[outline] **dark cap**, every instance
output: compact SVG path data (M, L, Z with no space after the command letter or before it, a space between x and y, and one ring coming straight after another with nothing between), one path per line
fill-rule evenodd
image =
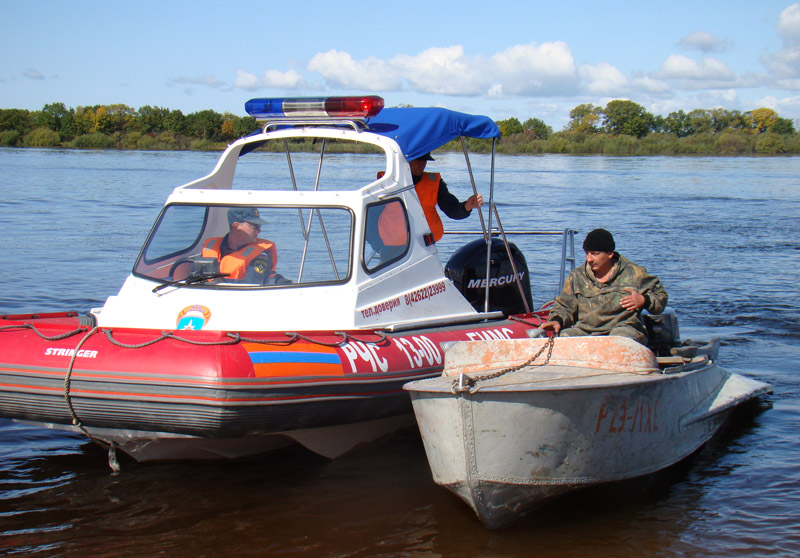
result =
M256 208L244 207L236 207L228 210L228 216L229 226L236 222L241 223L247 222L259 225L264 225L268 223L260 218L258 210Z
M430 152L427 153L413 160L418 161L433 161L436 160L432 157Z
M615 249L615 242L611 233L604 229L596 229L588 233L584 241L583 246L584 251L591 252L613 252Z

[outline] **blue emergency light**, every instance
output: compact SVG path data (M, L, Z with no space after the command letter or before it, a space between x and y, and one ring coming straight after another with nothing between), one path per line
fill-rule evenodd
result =
M245 105L246 112L251 116L258 119L275 118L320 117L334 117L369 118L378 114L384 108L384 99L379 96L354 96L352 97L312 97L290 98L258 98L247 101Z

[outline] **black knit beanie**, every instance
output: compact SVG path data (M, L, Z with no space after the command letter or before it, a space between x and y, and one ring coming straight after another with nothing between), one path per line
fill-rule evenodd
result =
M615 243L612 234L604 229L596 229L588 233L584 241L583 246L584 251L591 252L613 252L615 249Z

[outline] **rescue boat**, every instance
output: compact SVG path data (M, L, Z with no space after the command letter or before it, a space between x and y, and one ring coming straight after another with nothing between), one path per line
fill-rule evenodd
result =
M109 449L109 461L115 468L118 449L139 461L239 457L296 442L326 457L337 457L357 445L414 422L409 395L401 387L408 382L441 375L446 345L460 340L526 338L542 321L531 307L530 283L524 257L502 232L493 202L495 142L501 134L492 119L435 108L383 108L383 98L371 96L303 99L252 99L246 111L260 122L260 130L229 145L210 174L176 188L168 198L119 292L88 312L35 313L0 316L0 416L48 427L80 432ZM472 190L477 189L464 138L479 138L491 143L488 210L480 209L481 231L444 266L413 184L408 162L460 137ZM231 211L255 215L261 228L255 256L242 253L253 273L240 277L221 267L213 246L229 232ZM391 235L380 219L383 214L393 216Z

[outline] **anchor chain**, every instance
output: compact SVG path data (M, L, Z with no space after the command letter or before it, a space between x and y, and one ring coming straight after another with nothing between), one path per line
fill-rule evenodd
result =
M499 377L505 374L519 370L527 366L531 366L542 353L547 349L547 354L545 360L535 366L544 366L548 364L551 358L554 344L555 336L547 338L548 339L536 353L526 361L521 364L502 369L493 373L480 376L468 376L463 373L453 380L451 391L453 393L471 392L477 383Z

